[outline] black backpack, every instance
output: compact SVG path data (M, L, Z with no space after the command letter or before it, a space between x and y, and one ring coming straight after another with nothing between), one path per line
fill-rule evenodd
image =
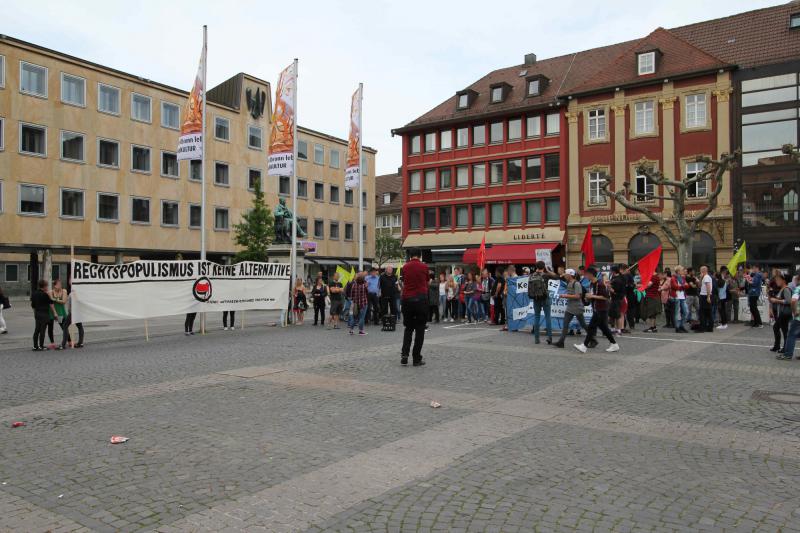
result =
M549 296L547 287L547 283L541 272L535 271L530 275L528 282L528 295L531 300L538 301L543 301Z

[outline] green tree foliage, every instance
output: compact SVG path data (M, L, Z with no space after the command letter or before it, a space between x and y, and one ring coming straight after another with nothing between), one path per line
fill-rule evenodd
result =
M235 262L245 261L267 262L267 250L274 237L274 218L271 211L264 201L264 196L259 179L255 186L253 208L242 216L242 222L234 227L236 244L244 248L235 255Z
M375 250L375 261L380 269L383 267L384 263L391 259L398 259L403 257L403 251L401 239L394 237L390 232L377 232Z

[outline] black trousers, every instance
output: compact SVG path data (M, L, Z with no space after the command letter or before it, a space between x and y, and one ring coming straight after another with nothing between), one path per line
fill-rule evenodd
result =
M565 310L565 314L562 323L563 323L562 330L560 337L557 342L557 344L563 344L568 333L571 327L571 323L574 317L578 321L579 327L581 327L588 332L588 327L585 321L583 313L578 314L574 314Z
M52 322L47 314L35 315L35 329L33 335L33 340L34 348L44 348L45 335L48 325L52 323Z
M506 314L504 296L495 296L495 321L497 325L504 325L506 321Z
M784 315L779 313L775 320L773 325L774 343L773 348L779 350L784 347L788 332L789 323L791 319L791 315ZM783 336L783 344L781 344L781 333Z
M47 332L50 343L53 344L54 342L54 324L55 320L53 319L48 318L47 328Z
M324 325L325 317L325 311L326 307L324 303L320 305L318 304L314 304L314 325L318 324L318 319L321 325Z
M718 311L720 320L720 324L725 325L727 324L729 319L728 315L727 300L719 300L717 306Z
M230 326L233 330L235 322L235 311L223 311L223 325L224 327L228 327L228 322L227 320L230 315Z
M422 358L421 352L424 341L425 329L429 312L429 308L426 295L419 297L406 299L402 300L401 306L403 318L404 332L403 343L401 353L402 357L408 358L411 348L412 338L413 336L413 352L411 352L414 362L419 362Z
M71 340L70 336L68 332L68 328L72 323L72 317L70 313L67 317L62 325L64 334L62 340L62 348L65 348L67 343ZM82 345L84 341L84 328L82 323L75 323L76 327L78 331L78 340L77 344Z
M433 322L435 316L435 321L438 323L440 320L439 310L438 303L435 305L430 305L429 303L428 309L429 307L428 320L429 322Z
M759 295L748 295L748 303L751 314L751 325L756 326L762 326L762 321L758 305Z
M184 326L185 328L185 332L192 332L194 323L197 313L187 313Z
M368 311L364 322L369 322L371 317L372 322L376 325L378 325L380 320L381 313L380 312L380 307L379 296L375 293L368 293Z
M612 344L616 343L615 339L609 327L608 320L608 310L599 311L594 309L593 315L587 328L586 326L587 334L583 344L587 345L596 338L598 328L609 341Z
M708 301L708 297L700 295L699 298L699 316L700 326L699 324L700 331L713 332L712 304Z
M380 299L380 316L384 316L388 315L397 316L396 303L396 299L394 296L388 297L382 296Z

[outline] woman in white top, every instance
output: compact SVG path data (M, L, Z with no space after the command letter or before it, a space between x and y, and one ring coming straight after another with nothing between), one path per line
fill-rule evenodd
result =
M438 292L439 298L439 313L443 321L446 321L447 317L447 310L446 287L447 283L445 273L440 273L439 276Z

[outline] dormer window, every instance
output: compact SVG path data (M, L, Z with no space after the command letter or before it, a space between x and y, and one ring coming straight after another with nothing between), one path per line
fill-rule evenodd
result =
M491 102L493 103L497 103L502 102L503 98L503 88L499 86L497 87L492 88L491 93Z
M500 103L504 101L507 97L510 92L511 86L504 82L496 84L490 86L490 103Z
M391 202L391 194L389 193L384 193L383 198L383 204L386 205L390 204Z
M540 79L535 79L528 81L528 90L527 92L528 96L535 96L540 94Z
M545 77L541 75L534 75L526 78L526 96L531 97L538 96L542 94L547 86L549 80Z
M644 75L651 74L655 72L656 54L655 50L649 52L641 53L637 55L638 65L638 75Z
M458 96L458 108L461 109L465 109L468 107L469 103L469 98L468 94L461 94L459 95Z
M457 110L461 110L468 109L474 101L478 94L478 93L471 89L467 89L456 93L456 106Z
M800 13L790 14L790 29L800 28Z

